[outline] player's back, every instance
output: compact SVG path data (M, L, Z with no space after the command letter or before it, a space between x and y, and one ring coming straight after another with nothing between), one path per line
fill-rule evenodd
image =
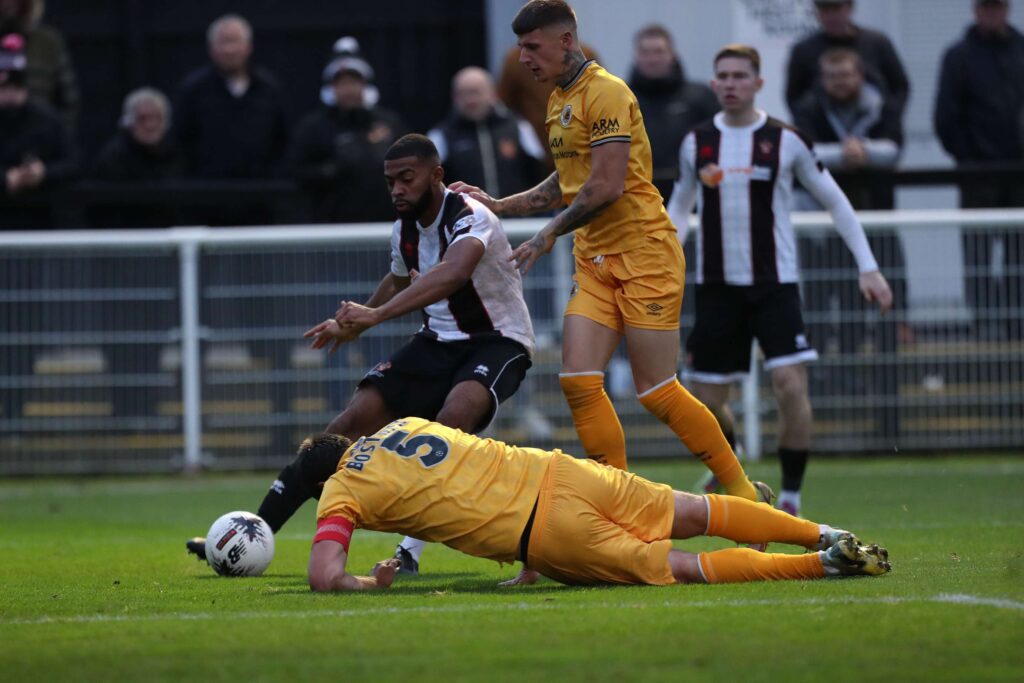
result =
M394 421L374 435L357 440L341 459L338 472L326 483L318 508L318 519L342 515L361 528L407 534L427 541L440 542L472 555L509 562L515 559L519 539L535 503L552 455L546 451L510 446L494 440L484 439L416 417Z

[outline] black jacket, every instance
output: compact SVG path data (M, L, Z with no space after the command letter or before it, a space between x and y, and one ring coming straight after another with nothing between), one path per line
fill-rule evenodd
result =
M302 118L296 130L286 163L289 174L300 181L313 200L315 220L323 222L391 221L396 216L383 175L384 155L391 144L407 131L398 116L382 108L343 110L332 106L322 107Z
M634 69L630 77L629 86L637 98L651 145L654 177L660 181L666 180L673 181L677 178L680 147L685 135L696 125L714 116L720 109L717 98L708 86L694 82L687 82L681 65L677 62L670 76L663 78L648 78L641 75Z
M972 25L962 40L950 47L944 56L934 114L935 130L947 152L959 162L1024 160L1024 142L1020 119L1024 110L1024 36L1012 27L1006 37L986 37Z
M30 100L22 107L15 109L0 109L0 189L5 189L6 172L12 167L20 165L29 158L37 158L45 165L46 173L42 188L73 177L78 171L78 160L65 125L59 115L48 107Z
M182 177L184 173L184 159L174 140L167 136L156 147L146 147L138 143L127 130L122 129L103 147L94 165L92 174L96 179L115 182L130 182L135 183L158 182Z
M518 193L530 188L540 181L543 170L542 161L524 151L520 133L520 120L502 106L494 106L489 116L479 123L468 119L454 112L429 133L432 138L436 135L443 139L443 162L446 182L460 180L483 188L492 196L503 197ZM483 153L487 144L487 160Z
M790 52L786 90L786 101L792 113L800 99L818 82L820 71L819 59L826 50L836 47L849 48L859 54L864 63L866 79L881 89L885 97L889 100L901 119L910 93L910 86L905 70L890 40L883 34L873 30L855 26L854 34L850 37L837 38L831 37L823 31L816 32L795 44Z
M268 178L280 175L280 166L287 144L288 127L284 94L274 77L262 68L251 69L249 89L239 98L229 92L225 79L211 64L197 70L185 79L177 98L174 110L174 133L185 155L189 175L202 178Z

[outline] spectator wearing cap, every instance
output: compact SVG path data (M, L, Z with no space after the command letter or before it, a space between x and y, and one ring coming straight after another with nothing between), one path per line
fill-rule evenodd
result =
M271 178L280 174L280 165L287 145L288 125L284 93L273 75L265 69L250 63L253 48L252 29L248 21L237 15L224 15L208 27L207 40L211 63L196 70L184 80L175 104L174 133L185 155L188 174L193 177L213 179Z
M794 45L790 52L785 95L790 111L794 111L800 99L813 89L819 79L819 60L826 50L839 47L848 48L857 53L863 61L866 80L880 89L901 120L909 97L910 85L903 65L890 40L880 32L859 26L852 21L854 0L814 0L817 15L821 28Z
M708 85L687 80L683 64L675 50L672 36L663 25L651 25L641 29L634 37L634 61L629 81L630 88L636 96L644 119L644 124L651 143L654 180L657 187L667 197L678 175L679 151L683 139L693 126L714 116L720 108L716 97Z
M135 183L156 182L182 177L184 169L184 160L174 140L167 134L171 121L171 109L169 101L163 93L153 88L140 88L130 93L124 100L119 132L102 148L93 169L92 176L100 180Z
M24 38L19 34L8 34L0 37L0 132L0 173L5 195L18 195L49 186L73 176L77 169L76 160L67 130L61 118L49 107L30 99L27 84L27 63ZM4 227L11 228L19 226L9 224L8 220L3 220ZM5 218L9 219L13 216L5 209Z
M315 220L319 222L338 222L389 221L394 218L394 211L386 184L381 174L385 152L391 144L407 131L398 115L367 101L367 90L374 78L373 68L361 55L355 52L334 53L323 72L322 80L333 92L326 98L331 102L306 115L297 126L288 155L287 169L301 183L312 201Z
M946 51L942 64L934 113L935 130L945 149L960 165L993 162L1024 162L1024 130L1021 123L1024 106L1024 35L1008 22L1009 4L1008 0L973 0L975 21L963 37ZM1008 331L1015 340L1021 337L1020 307L1024 304L1024 279L1018 274L1024 266L1024 244L1020 233L963 233L963 245L967 299L974 311L977 328L983 337L1003 339ZM1009 182L990 182L961 187L961 204L964 208L1024 206L1024 185L1015 179ZM994 316L1004 318L1006 325L985 318L999 306L1008 306L1012 312ZM994 264L997 253L1002 253L1006 263ZM997 277L991 272L998 267L1003 274ZM1002 250L996 249L996 243L1002 243Z
M507 196L529 189L542 179L545 151L531 125L511 112L498 101L493 79L487 71L479 67L465 67L452 78L452 113L428 133L438 150L448 180L460 180L483 188L493 196Z
M44 0L0 0L0 35L11 33L21 34L25 40L25 55L27 63L25 82L30 98L37 102L48 105L61 116L68 131L73 135L76 126L80 103L77 81L68 49L60 32L53 27L42 23Z

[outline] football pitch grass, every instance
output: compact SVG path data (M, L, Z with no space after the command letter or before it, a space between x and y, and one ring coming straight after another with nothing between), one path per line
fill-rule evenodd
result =
M272 475L207 475L196 478L42 479L0 481L0 681L227 681L388 680L413 682L441 680L534 681L886 681L1024 681L1024 458L974 456L930 459L815 460L810 467L804 497L805 516L845 528L888 548L894 571L887 576L825 581L661 587L572 588L545 581L531 587L497 588L497 581L513 576L517 568L465 556L438 545L425 549L420 578L399 577L390 591L350 595L313 595L304 576L315 509L308 503L277 537L276 557L263 578L223 579L184 553L185 539L202 533L217 516L233 509L255 510ZM361 573L393 551L397 536L358 531L354 537L349 567ZM696 462L635 462L638 473L686 489L702 471ZM749 466L751 474L777 484L777 464L772 461ZM690 549L728 547L721 541L698 539L677 545Z

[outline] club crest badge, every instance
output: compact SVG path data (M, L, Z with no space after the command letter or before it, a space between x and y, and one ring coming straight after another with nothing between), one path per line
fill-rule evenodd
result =
M560 119L560 123L563 128L568 128L571 122L572 116L572 104L566 104L563 109L561 113Z

